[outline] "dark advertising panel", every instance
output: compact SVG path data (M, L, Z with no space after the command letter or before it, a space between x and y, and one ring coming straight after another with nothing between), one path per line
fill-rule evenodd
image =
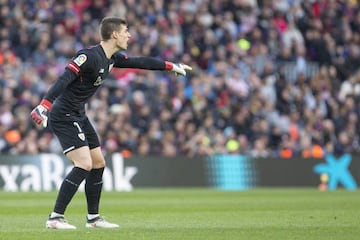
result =
M133 157L124 159L121 154L115 154L107 158L107 166L104 172L103 185L105 191L130 191L135 187L207 187L225 190L245 190L258 187L318 187L331 190L341 187L351 190L356 189L360 176L360 162L357 155L344 155L340 156L326 155L324 159L313 159L293 158L289 159L273 158L264 158L256 159L243 155L217 155L209 157L186 158L180 157L169 158L165 157ZM62 180L72 167L69 161L62 155L50 154L42 154L29 156L12 156L0 155L0 189L6 191L51 191L59 188ZM83 190L83 183L79 190Z

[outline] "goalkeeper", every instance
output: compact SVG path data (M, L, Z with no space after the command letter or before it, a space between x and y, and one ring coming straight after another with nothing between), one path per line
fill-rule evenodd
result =
M85 191L87 202L87 221L84 226L91 228L118 228L119 225L104 220L99 213L99 205L102 189L102 178L105 165L105 160L100 147L99 139L95 130L86 115L85 105L106 79L112 68L135 68L153 70L163 70L172 71L177 74L185 76L187 70L191 70L190 66L170 62L148 57L128 57L118 51L127 49L130 36L125 19L114 17L107 17L102 20L100 26L101 41L98 45L88 48L79 51L67 65L64 72L44 96L39 105L32 110L31 117L36 124L46 126L49 119L49 126L60 141L64 153L74 166L62 183L58 193L54 208L46 222L46 227L52 229L77 229L74 225L69 224L64 217L65 210L72 199L82 181L85 180Z

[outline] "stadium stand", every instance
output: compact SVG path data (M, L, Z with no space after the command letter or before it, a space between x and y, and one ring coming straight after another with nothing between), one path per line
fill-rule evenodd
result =
M96 29L102 17L112 15L127 18L132 37L128 55L148 55L174 61L182 61L196 68L186 77L177 77L167 73L125 69L113 70L111 77L88 105L88 112L92 117L102 139L104 153L122 152L127 156L136 155L191 156L221 153L242 153L257 157L319 156L325 152L341 153L359 151L360 77L360 8L357 0L342 1L338 0L225 0L221 1L193 0L116 0L51 1L0 0L0 154L36 154L42 152L61 152L59 145L49 129L37 129L29 120L29 112L40 100L43 94L63 70L70 56L83 47L97 44L100 40Z

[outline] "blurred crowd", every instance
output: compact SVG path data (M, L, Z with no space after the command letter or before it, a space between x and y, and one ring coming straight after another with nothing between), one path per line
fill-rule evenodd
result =
M87 105L87 112L101 139L104 155L121 152L126 156L137 155L189 156L221 154L247 154L253 157L323 157L326 152L339 154L359 151L360 81L360 4L356 0L146 0L0 0L0 154L33 154L50 152L61 153L62 149L50 130L37 127L30 121L29 113L40 101L45 92L57 79L72 56L80 49L100 42L98 31L99 21L105 16L123 17L128 21L131 37L127 54L131 56L151 56L175 62L182 62L192 66L194 70L185 77L175 76L168 72L130 69L114 69L110 77Z

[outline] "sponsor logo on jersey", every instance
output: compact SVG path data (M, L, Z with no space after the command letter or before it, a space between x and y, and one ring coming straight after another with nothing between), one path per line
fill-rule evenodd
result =
M101 85L104 80L100 77L102 76L98 76L97 80L95 81L93 85L96 86L97 86Z
M99 73L104 73L104 69L102 67L99 71Z
M87 57L85 54L83 54L79 55L76 59L75 57L74 61L78 66L81 66L85 61L86 63Z

